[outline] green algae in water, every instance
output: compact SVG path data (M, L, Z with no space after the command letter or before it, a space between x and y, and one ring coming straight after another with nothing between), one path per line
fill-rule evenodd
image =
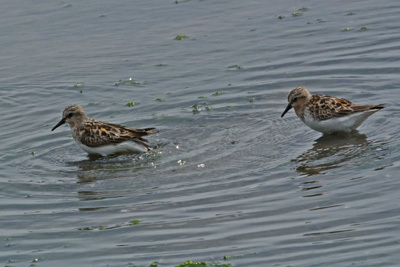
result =
M140 220L138 219L134 219L130 221L129 220L129 225L136 225L140 224Z
M134 80L131 78L128 79L120 80L116 83L113 85L116 86L129 85L138 86L142 86L146 84L146 82L138 82Z
M306 12L310 10L310 9L306 7L303 7L301 8L297 10L301 12Z
M243 68L239 65L235 64L236 65L231 65L226 68L230 69L241 69Z
M364 26L359 29L361 30L365 30L369 29L365 26Z
M164 99L160 97L161 98L156 98L156 101L163 102L164 100Z
M284 19L285 17L281 15L277 17L279 18L277 19Z
M344 30L343 28L343 31L351 31L352 29L348 27L347 26Z
M158 262L156 261L152 263L151 262L150 267L158 267Z
M211 106L207 106L204 108L208 111L212 111L212 107Z
M303 13L301 12L296 11L292 13L292 15L293 17L297 17L302 16Z
M73 86L76 88L83 87L84 85L84 83L77 83Z
M136 103L135 101L130 101L132 102L128 102L126 105L129 107L133 107L137 104Z
M178 40L183 40L187 38L188 38L188 36L183 34L180 34L176 36L175 39Z
M196 104L192 106L193 110L192 108L192 113L197 114L201 112L201 108L200 104Z
M218 96L224 93L223 91L218 91L213 94L214 96Z
M255 101L255 98L253 97L249 99L249 102L252 103Z
M190 260L187 261L182 264L174 266L177 267L231 267L232 265L228 263L226 264L220 264L212 262L194 262Z

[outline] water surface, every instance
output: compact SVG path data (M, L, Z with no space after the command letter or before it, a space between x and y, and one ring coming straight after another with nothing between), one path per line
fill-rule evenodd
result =
M108 2L78 1L3 1L0 11L0 74L0 122L2 126L0 150L1 245L0 260L2 266L147 266L156 261L159 266L176 266L188 260L240 266L393 266L399 262L400 183L398 179L400 158L399 113L399 50L398 18L400 4L395 1L337 1L330 3L312 0L295 3L291 1L119 1ZM148 138L155 149L148 154L111 157L88 157L74 142L67 126L49 131L60 119L63 108L71 104L82 105L90 117L137 128L156 127L160 132ZM296 86L306 86L311 92L344 97L361 104L386 102L389 106L370 117L359 129L358 133L347 137L323 136L302 124L292 111L281 120L288 92ZM174 38L181 34L188 36L181 41ZM134 100L134 107L126 106Z

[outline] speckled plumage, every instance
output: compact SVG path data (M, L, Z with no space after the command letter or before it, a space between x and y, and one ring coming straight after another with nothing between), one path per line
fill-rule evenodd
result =
M154 128L136 129L129 128L121 125L108 123L92 119L86 115L83 108L78 105L72 105L65 108L61 121L52 129L52 131L64 123L68 123L70 126L72 135L75 140L80 146L84 150L90 154L100 154L104 156L108 154L134 152L143 152L152 148L146 143L148 141L142 137L158 132Z
M384 108L384 104L374 105L357 105L346 99L322 95L311 95L307 89L303 87L297 87L290 92L288 96L288 106L282 114L281 118L293 107L297 116L307 125L313 129L325 133L346 132L350 132L356 129L368 117L377 111Z

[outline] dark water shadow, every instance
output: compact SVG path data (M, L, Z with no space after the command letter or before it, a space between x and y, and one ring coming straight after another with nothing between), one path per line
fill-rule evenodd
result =
M337 135L324 135L316 140L312 148L308 150L292 161L298 164L296 171L301 174L311 176L324 173L328 170L340 167L345 163L363 154L369 146L371 146L373 142L367 139L366 135L360 133L356 131L349 134Z

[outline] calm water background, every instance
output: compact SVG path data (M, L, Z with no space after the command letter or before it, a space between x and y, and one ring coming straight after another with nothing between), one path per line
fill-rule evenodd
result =
M0 5L0 123L1 127L0 160L0 264L4 266L147 266L157 260L159 266L175 266L188 260L212 262L237 266L392 266L400 262L400 135L399 131L400 67L400 2L396 1L241 1L127 1L49 1L3 0ZM99 158L89 158L74 142L66 125L53 132L49 131L60 119L63 108L73 103L82 105L91 117L132 127L158 127L159 133L148 139L157 149L146 155ZM303 125L292 111L281 120L288 92L296 86L306 86L311 92L344 97L359 103L388 103L388 107L369 118L359 129L359 134L344 138L324 137ZM179 33L188 36L183 40L174 40ZM132 100L137 103L132 108L125 105ZM131 225L131 220L140 220L139 224Z

